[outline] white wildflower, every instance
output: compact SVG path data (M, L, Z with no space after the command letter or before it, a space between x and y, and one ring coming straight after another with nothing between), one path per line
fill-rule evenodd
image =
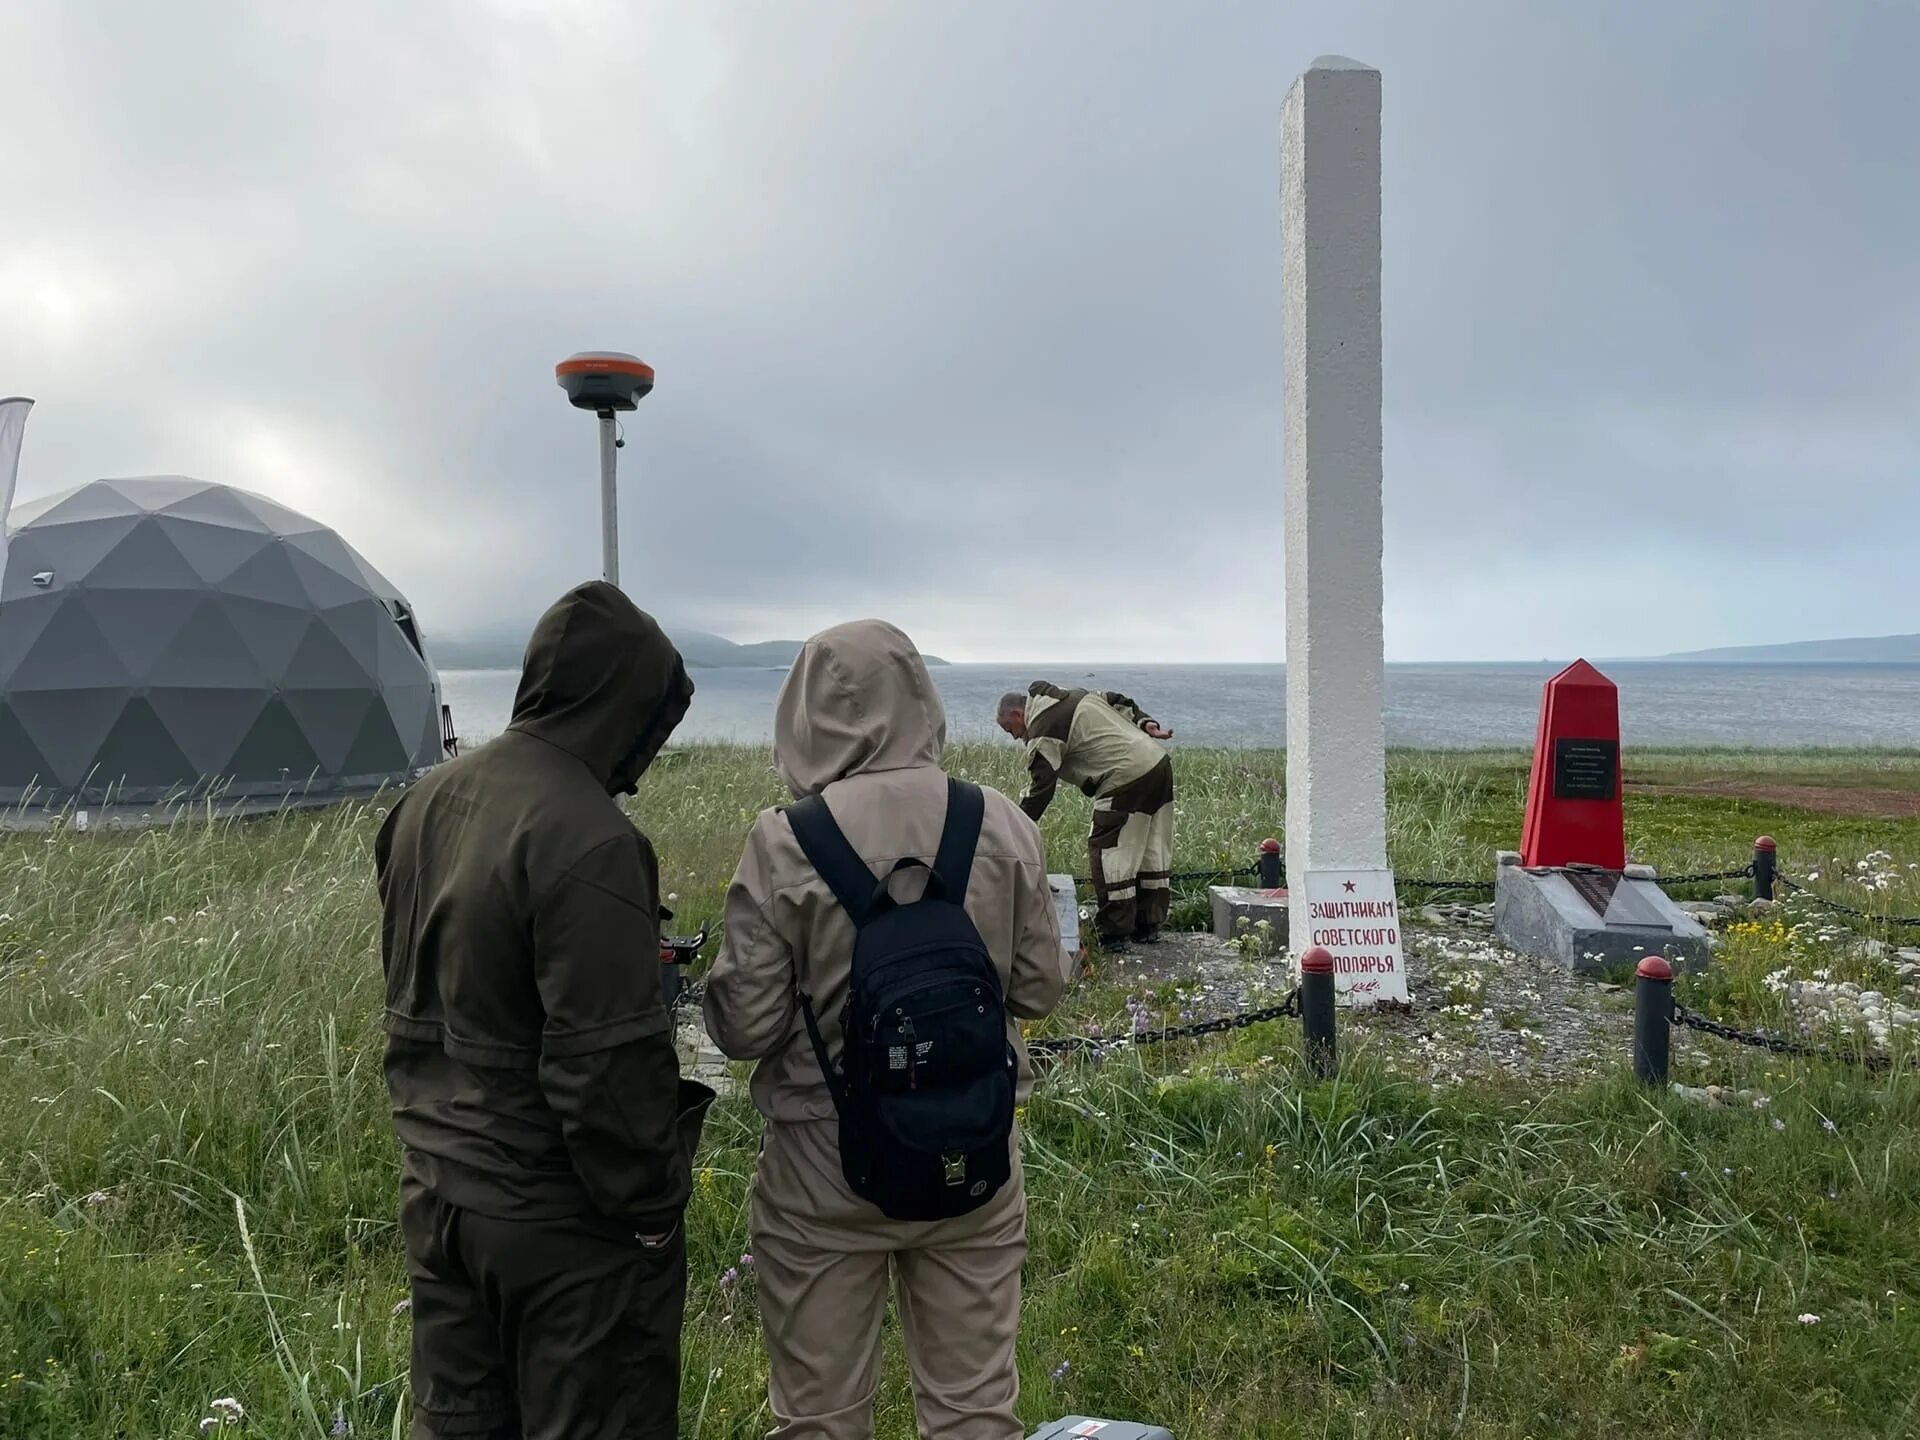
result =
M236 1427L244 1423L246 1416L240 1401L233 1397L224 1397L213 1401L209 1405L210 1416L201 1422L201 1433L206 1434L213 1428Z

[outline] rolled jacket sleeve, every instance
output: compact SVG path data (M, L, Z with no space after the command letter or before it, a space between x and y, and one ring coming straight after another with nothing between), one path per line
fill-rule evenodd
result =
M1018 806L1028 818L1037 822L1050 806L1058 787L1060 765L1064 748L1058 740L1030 741L1027 751L1028 780Z
M1117 692L1104 692L1103 697L1112 708L1136 728L1143 729L1156 722L1130 698Z

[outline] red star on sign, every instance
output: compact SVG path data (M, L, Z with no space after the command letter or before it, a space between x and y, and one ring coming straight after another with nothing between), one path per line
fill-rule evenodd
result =
M1348 881L1344 883L1345 892L1352 893L1356 891L1356 882Z

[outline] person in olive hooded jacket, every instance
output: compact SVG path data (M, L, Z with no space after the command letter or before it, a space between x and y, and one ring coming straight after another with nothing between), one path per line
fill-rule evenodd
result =
M693 688L672 642L615 587L598 581L571 590L542 617L530 641L509 730L498 739L433 771L395 805L376 842L386 983L387 1077L403 1162L400 1215L412 1290L414 1437L673 1437L675 1433L686 1262L681 1215L690 1193L691 1157L711 1091L682 1078L659 985L657 867L653 849L618 807L687 711Z

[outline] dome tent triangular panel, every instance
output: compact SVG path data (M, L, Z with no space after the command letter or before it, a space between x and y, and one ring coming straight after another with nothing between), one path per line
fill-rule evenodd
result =
M337 775L351 774L345 763L369 713L380 706L379 698L366 686L332 688L289 689L280 697L302 730L325 772ZM396 753L383 768L391 772L400 756Z
M200 593L176 589L140 590L87 589L79 593L75 602L84 606L120 663L121 673L129 685L144 686L155 672L155 668L205 596Z
M320 622L368 675L379 677L382 640L390 640L412 651L392 612L385 604L363 595L352 604L323 608L319 614Z
M143 515L130 527L123 538L88 567L83 583L90 590L204 590L205 582L155 518Z
M233 570L220 584L220 591L311 611L311 603L293 570L285 545L274 542L262 548Z
M234 758L273 697L262 689L182 686L151 689L147 699L185 753L193 775L232 777Z
M351 605L363 601L377 602L357 576L337 568L329 561L319 558L297 540L289 539L282 548L293 572L313 606L322 610ZM344 547L337 547L335 553L344 561Z
M142 512L111 482L102 480L34 500L17 503L7 519L11 528L22 529L31 526L44 532L57 527L115 519L130 520Z
M177 796L207 795L317 802L403 785L440 759L438 681L428 657L403 634L398 616L412 613L397 590L326 527L259 496L181 477L99 481L18 510L0 613L0 744L18 738L0 766L0 807L155 803Z
M9 536L4 586L0 588L0 600L5 602L61 591L90 573L102 559L132 533L142 517L131 514L115 515L40 528L37 524L16 529Z
M221 596L223 614L270 681L284 674L314 621L312 613L298 604L272 602L245 595L228 593Z
M264 520L259 509L249 503L244 493L228 486L196 484L189 492L179 495L156 507L156 513L172 518L270 537L276 533L275 528Z
M373 667L354 654L321 614L311 618L306 634L284 671L280 686L286 691L337 688L354 688L372 692L374 685Z
M236 629L232 605L209 593L194 597L194 607L166 647L156 657L152 667L173 688L252 690L266 694L272 684L268 671Z
M320 523L259 493L242 489L230 489L229 493L254 516L255 523L271 534L288 537L326 530Z
M14 715L48 766L38 781L49 802L58 794L75 794L84 786L88 795L102 795L106 780L95 786L95 763L101 746L127 704L128 692L124 687L17 692L8 698ZM7 794L7 803L14 804L29 797Z
M93 761L96 772L106 779L108 800L121 791L149 793L182 787L182 776L194 773L179 741L145 695L130 697L96 752Z
M0 704L0 788L23 794L36 786L48 783L51 775L51 766L10 706Z
M36 644L41 634L62 607L56 595L31 590L26 596L0 602L0 615L4 615L4 623L0 623L0 674L11 674Z
M377 704L369 708L342 762L343 772L350 775L379 773L391 769L391 757L396 754L405 754L408 748L395 726L393 713L386 706Z
M24 653L0 683L0 690L15 696L126 688L130 680L113 647L101 631L93 609L82 592L69 592L58 597L56 606ZM0 605L0 623L4 623L6 607Z
M237 570L262 551L276 543L275 537L256 529L244 529L183 516L173 510L152 516L151 523L161 529L201 579L209 585L221 585Z
M269 699L235 751L231 764L231 779L242 787L304 790L321 776L323 768L301 726L289 711L284 698L277 695Z
M156 475L135 477L114 477L97 482L120 496L129 508L142 514L156 513L210 488L207 482L180 475Z

